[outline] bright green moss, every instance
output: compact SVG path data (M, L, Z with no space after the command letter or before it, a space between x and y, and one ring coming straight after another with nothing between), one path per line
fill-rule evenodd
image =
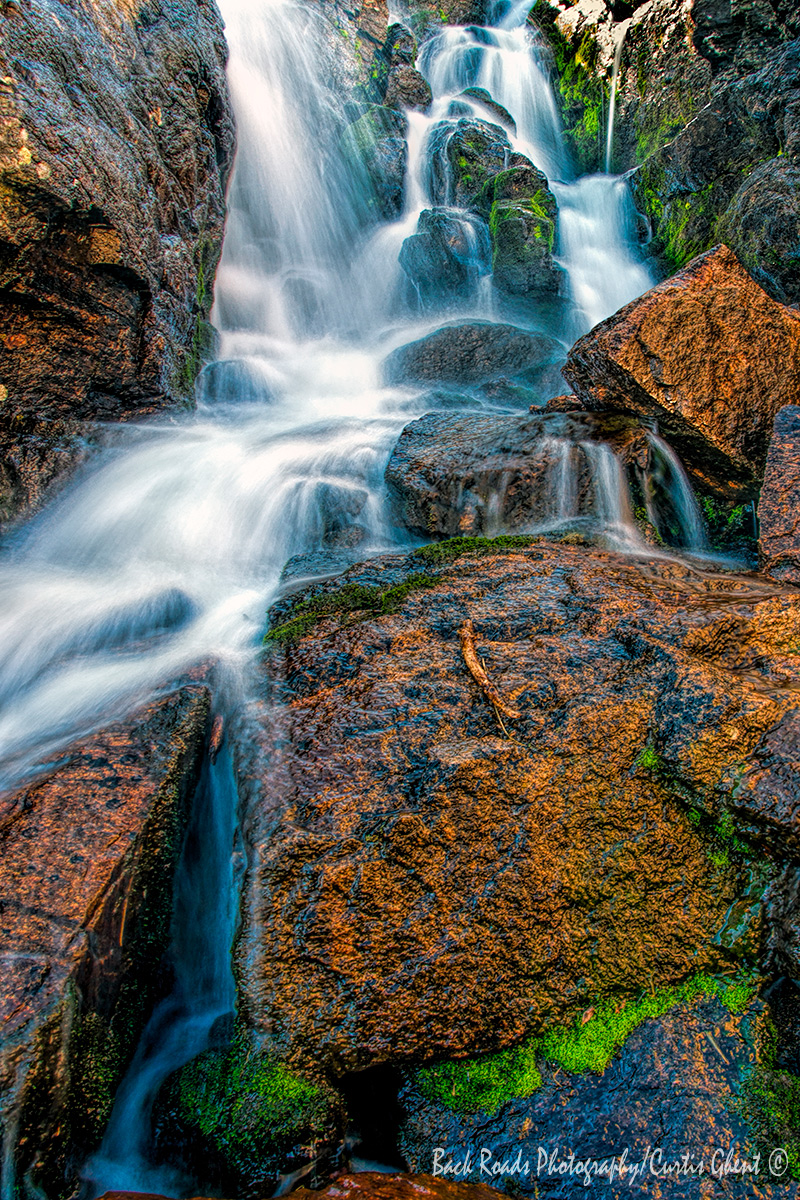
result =
M663 760L657 751L651 746L646 746L639 754L634 764L635 768L652 773L658 773L663 767Z
M512 1049L481 1058L447 1062L419 1070L417 1077L417 1083L422 1094L426 1098L458 1112L484 1112L492 1116L507 1101L532 1095L541 1084L542 1078L535 1061L535 1045Z
M422 547L413 552L414 558L428 565L446 565L465 555L486 555L511 550L528 548L540 539L534 535L502 535L494 538L478 537L460 537L432 543Z
M493 1055L468 1060L447 1062L420 1069L416 1075L416 1083L424 1098L456 1111L467 1112L481 1111L493 1116L505 1102L529 1096L541 1085L542 1079L536 1060L544 1060L577 1074L589 1071L601 1073L634 1030L646 1021L660 1017L674 1007L701 999L717 998L731 1013L742 1013L756 996L757 984L753 976L742 974L727 981L698 973L677 987L657 989L636 999L606 998L577 1017L573 1025L553 1027L525 1045Z
M246 1173L248 1165L276 1152L280 1146L311 1138L326 1128L331 1118L331 1099L321 1086L293 1072L279 1059L236 1040L228 1051L218 1050L207 1052L186 1065L176 1077L177 1107L182 1125L196 1131L214 1147L231 1171Z

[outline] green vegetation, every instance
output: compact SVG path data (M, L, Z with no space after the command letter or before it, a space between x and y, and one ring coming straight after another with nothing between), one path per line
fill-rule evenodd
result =
M292 610L290 619L270 630L263 639L266 645L291 644L308 632L316 623L325 618L360 613L363 617L389 615L398 612L409 595L420 590L434 586L437 579L422 573L414 573L401 583L385 588L346 582L337 589L298 603Z
M532 11L532 17L549 45L553 58L555 70L554 82L557 86L565 129L565 138L578 162L581 173L601 170L603 155L603 140L608 81L596 73L598 50L597 42L591 32L587 31L576 48L562 35L555 22L555 13L546 0L538 0Z
M335 1101L324 1087L297 1074L274 1056L257 1050L238 1037L228 1051L214 1049L196 1058L179 1072L174 1084L177 1109L181 1123L193 1129L214 1146L230 1169L244 1173L249 1164L257 1164L281 1147L305 1140L311 1141L328 1127L335 1116Z
M641 750L634 763L634 768L655 774L663 769L663 759L653 746L648 745Z
M431 543L412 552L414 559L431 566L445 566L465 555L483 556L510 550L529 548L542 538L538 535L502 535L494 538L480 537L459 537Z
M533 1094L543 1082L535 1061L536 1051L535 1043L480 1058L446 1062L421 1069L417 1075L417 1085L425 1098L459 1112L482 1111L493 1116L503 1104L514 1098L524 1098Z
M588 1070L602 1073L616 1052L635 1029L645 1021L659 1017L678 1004L688 1004L699 998L717 998L732 1013L743 1012L755 994L756 986L751 979L741 978L733 982L724 982L707 975L696 975L677 987L657 989L650 994L645 994L635 1001L604 1000L597 1005L590 1020L583 1023L583 1017L571 1028L554 1028L546 1031L539 1042L540 1053L546 1059L576 1074Z
M423 1097L456 1111L467 1112L482 1111L492 1116L507 1101L532 1095L543 1081L536 1061L545 1060L574 1073L589 1071L602 1073L632 1032L646 1021L663 1015L675 1006L715 997L733 1014L743 1013L756 995L757 983L753 976L744 973L727 980L697 973L680 985L644 993L637 999L605 998L576 1018L574 1025L552 1027L525 1045L484 1057L460 1061L450 1061L419 1069L416 1075L416 1083Z
M740 1114L749 1126L758 1148L766 1157L777 1147L784 1148L788 1159L787 1176L800 1181L800 1077L780 1068L776 1064L778 1036L771 1019L767 1016L759 1047L759 1062L744 1081L736 1106Z

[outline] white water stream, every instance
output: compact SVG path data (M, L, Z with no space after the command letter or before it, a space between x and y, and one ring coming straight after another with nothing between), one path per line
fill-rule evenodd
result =
M517 121L512 145L547 173L560 204L561 258L573 291L565 343L647 288L651 283L632 246L630 201L624 183L604 175L577 180L565 154L554 96L523 7L513 10L500 26L483 30L445 29L424 46L420 61L436 97L431 115L409 114L409 170L402 218L368 229L369 198L340 148L346 121L343 97L331 86L336 48L320 8L290 0L222 0L230 48L230 78L238 125L239 147L214 316L222 335L221 361L207 372L196 415L125 429L57 501L8 541L0 560L0 788L11 787L83 732L124 714L199 661L216 660L239 673L251 662L287 558L356 542L359 557L411 540L393 525L384 498L383 470L402 425L426 409L424 395L381 385L380 364L389 351L441 323L452 311L417 313L399 303L403 274L397 254L430 205L428 144L431 130L446 117L452 97L468 86L484 87ZM198 983L177 952L178 990L172 1012L156 1014L132 1074L122 1089L106 1143L88 1172L95 1190L172 1187L146 1164L148 1105L160 1078L201 1047L211 1022L231 1000L224 978ZM607 447L583 444L594 471L597 516L620 546L638 545L619 464ZM555 525L572 512L571 451L560 447L552 507ZM490 320L496 304L488 271L475 271L476 286L462 310ZM225 857L231 823L216 815L217 839L204 853ZM221 903L214 929L230 931L230 913ZM225 786L211 782L209 796L225 794Z

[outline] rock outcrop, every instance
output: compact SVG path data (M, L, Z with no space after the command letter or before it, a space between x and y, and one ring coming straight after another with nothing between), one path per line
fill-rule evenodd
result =
M620 310L578 341L571 350L563 373L588 410L612 409L654 419L701 488L729 498L740 494L749 498L763 470L774 416L783 405L795 403L800 372L800 315L771 299L750 277L730 250L722 246L697 258L681 272Z
M800 642L800 597L761 580L544 543L512 547L499 543L436 544L408 557L377 560L291 602L276 614L265 670L277 705L263 723L264 768L246 832L252 853L236 960L243 1018L275 1052L340 1073L380 1063L462 1056L514 1045L546 1025L571 1020L599 996L623 997L758 955L765 877L749 867L765 853L784 855L795 828L789 813L778 832L768 812L776 783L765 771L774 731L793 717ZM463 649L467 619L475 632L474 668Z
M233 152L233 130L224 70L227 55L216 5L195 0L188 4L71 5L57 0L49 10L13 3L4 14L0 36L2 129L0 155L2 280L0 330L4 352L0 375L0 516L7 518L37 502L45 485L81 454L82 438L96 420L112 420L192 402L194 378L209 346L210 327L206 325L224 222L224 192Z
M553 256L558 234L558 212L556 200L543 173L532 165L511 167L490 178L484 185L475 206L485 213L491 234L493 282L496 287L510 294L538 298L556 294L565 289L563 271L556 264Z
M521 377L542 366L562 359L563 350L560 344L547 335L534 333L513 326L483 322L471 322L458 325L448 325L417 341L398 348L388 356L383 365L384 377L389 384L436 384L440 383L477 384L496 379Z
M488 275L491 269L491 250L489 232L481 218L446 208L422 210L415 233L404 241L399 256L399 261L422 308L432 307L438 310L461 303L474 292L480 279Z
M170 932L173 881L205 742L210 697L205 687L190 685L148 706L123 725L114 726L71 748L56 771L3 800L0 808L3 989L4 1026L0 1046L0 1091L2 1095L4 1180L22 1179L53 1196L68 1193L87 1154L100 1143L117 1086L131 1059L150 1009L170 984L162 963Z
M592 465L584 444L602 442L617 452L634 477L647 474L651 448L639 423L624 417L564 416L558 414L517 416L431 413L405 427L387 464L386 479L396 499L403 524L421 536L470 536L512 532L560 519L560 489L574 506L574 515L590 516L597 501L593 485Z
M788 405L780 410L776 416L772 440L769 447L758 506L759 532L759 546L764 570L773 577L800 584L800 406Z

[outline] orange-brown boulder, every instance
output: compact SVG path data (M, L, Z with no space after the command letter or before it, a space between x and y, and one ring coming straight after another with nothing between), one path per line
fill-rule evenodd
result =
M779 411L775 420L773 437L769 448L758 506L759 532L759 548L764 569L774 577L800 584L800 405L789 405Z
M679 272L598 325L572 347L563 374L589 410L614 409L654 419L693 476L704 488L729 497L748 492L763 468L774 417L782 406L796 402L800 391L800 314L771 299L747 273L731 250L721 245L695 259Z
M631 995L758 953L761 917L760 899L748 892L747 846L729 844L731 822L741 821L758 841L783 847L791 833L775 819L772 778L760 753L795 710L800 655L800 595L753 577L699 570L695 566L540 542L520 550L462 554L446 543L358 568L277 615L266 669L275 704L265 716L259 802L249 813L247 835L253 848L236 957L243 1015L276 1050L344 1072L383 1062L463 1055L508 1046L587 1007L600 995ZM463 627L469 619L475 632L472 652Z
M133 1054L152 1002L169 982L161 966L171 927L173 878L202 755L209 705L208 691L202 686L187 686L139 711L130 721L105 730L72 747L54 772L0 802L0 889L3 1028L0 1037L0 1099L5 1127L3 1177L29 1180L52 1196L64 1193L86 1154L100 1142L117 1086Z
M374 1172L341 1176L321 1191L314 1191L304 1188L297 1189L292 1195L302 1200L497 1200L497 1192L483 1184L458 1182L425 1174L385 1174Z

